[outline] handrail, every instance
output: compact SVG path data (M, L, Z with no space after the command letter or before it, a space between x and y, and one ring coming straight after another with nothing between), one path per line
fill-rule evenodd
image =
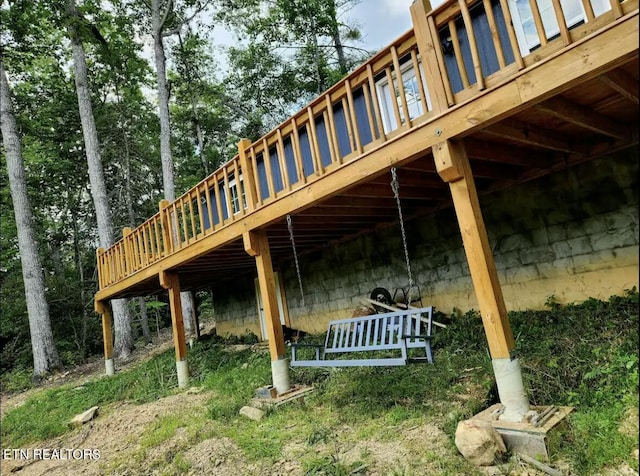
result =
M532 0L518 7L510 0L456 0L447 2L426 14L429 31L434 39L438 68L441 73L440 78L447 93L449 107L458 104L478 94L483 90L506 81L518 71L549 56L618 18L632 7L638 3L632 0L606 0L607 6L603 7L604 2L598 2L598 11L594 7L593 0L573 0L563 3L558 0ZM566 10L574 7L580 12L569 18ZM523 21L520 10L529 11L531 18Z
M414 28L401 36L301 110L253 143L245 139L239 143L237 155L173 202L162 201L158 213L133 230L125 229L122 239L107 249L99 249L97 255L99 287L104 289L136 273L316 181L418 125L430 120L446 110L510 79L521 70L553 54L636 8L639 0L608 0L608 8L594 8L593 0L566 0L580 3L583 12L582 16L567 19L560 0L530 0L531 24L524 25L509 0L451 0L431 11L427 0L416 0L411 10Z

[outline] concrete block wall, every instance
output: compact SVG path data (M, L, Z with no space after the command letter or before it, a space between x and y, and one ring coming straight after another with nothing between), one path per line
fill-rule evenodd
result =
M620 154L577 165L565 171L479 197L508 311L544 307L549 298L559 303L579 302L590 297L605 299L638 285L638 148ZM393 295L395 289L407 286L408 282L400 225L300 258L300 267L305 295L303 307L294 264L285 262L281 269L292 326L312 332L324 332L329 320L350 316L362 297L368 297L375 287L385 287ZM421 291L422 302L448 314L455 309L464 312L477 306L459 230L453 209L447 209L435 216L415 220L405 224L412 274ZM250 328L260 336L253 283L248 279L250 286L214 299L220 332L241 333Z

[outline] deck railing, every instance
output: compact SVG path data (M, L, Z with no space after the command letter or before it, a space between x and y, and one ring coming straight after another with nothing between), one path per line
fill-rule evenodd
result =
M255 142L240 141L238 155L172 203L162 200L159 212L134 230L125 229L123 238L107 250L98 249L98 272L100 289L110 286L267 205L317 180L419 124L431 120L448 108L470 99L484 90L508 80L521 70L555 53L636 8L638 0L520 0L451 0L431 12L424 4L412 12L420 27L406 33L292 117ZM418 39L426 50L422 59L418 47ZM432 99L436 99L440 107L432 107ZM430 90L438 97L430 98Z
M429 28L439 44L435 49L438 65L441 72L447 100L449 106L465 101L483 90L500 83L511 77L518 71L566 47L625 14L623 6L637 2L609 0L458 0L449 2L426 14Z

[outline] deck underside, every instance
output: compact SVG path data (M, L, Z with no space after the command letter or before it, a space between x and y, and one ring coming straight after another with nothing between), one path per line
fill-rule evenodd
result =
M274 266L287 265L294 259L286 215L291 215L297 252L300 256L398 223L398 209L390 184L392 167L397 167L402 210L405 221L427 216L452 205L449 187L436 173L431 147L444 140L463 140L469 157L479 195L514 186L548 174L559 173L573 165L638 145L638 19L637 14L621 19L595 35L575 44L572 48L524 69L508 81L489 88L478 96L402 133L375 149L291 193L113 285L98 291L97 300L154 294L162 291L158 277L160 270L171 270L178 273L182 290L216 288L256 274L255 259L245 252L242 237L244 230L266 229Z

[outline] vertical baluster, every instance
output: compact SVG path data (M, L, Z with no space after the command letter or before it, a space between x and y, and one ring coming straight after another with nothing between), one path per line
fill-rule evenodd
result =
M513 26L513 22L507 0L500 0L501 9L503 14L513 55L519 70L524 69L524 61L523 61L514 27ZM585 0L588 2L590 0Z
M249 212L255 210L257 191L255 182L254 165L248 156L247 151L251 144L249 140L243 138L238 145L238 154L243 180L243 187L245 191L247 206Z
M327 136L330 147L333 150L332 155L332 163L342 164L342 158L339 147L335 125L333 110L333 104L330 95L326 93L325 97L326 107L324 118L325 122L325 127L327 131Z
M225 196L225 201L227 209L228 216L230 221L233 221L234 217L234 213L231 198L230 187L229 182L229 178L227 166L223 166L223 192Z
M256 188L256 202L259 207L263 204L262 191L262 186L259 179L258 169L257 162L257 155L255 151L255 147L251 147L251 159L254 181Z
M377 128L379 133L378 137L382 138L383 141L386 141L386 137L383 124L379 100L377 93L377 90L373 73L372 66L369 64L367 64L367 74L369 87L371 94L375 115L377 123ZM372 124L372 130L375 129ZM374 133L372 137L376 137Z
M491 0L483 0L483 4L491 33L491 34L494 47L500 70L506 66L506 62L503 49L501 43L498 30L493 11L492 7Z
M595 16L592 5L590 0L582 0L583 9L584 9L586 16L586 21L587 23L593 21L595 18Z
M246 193L243 200L244 179L241 181L239 165L239 160L233 160L234 176L236 181L239 209L241 215L245 215L246 213L245 200L246 202Z
M385 70L387 81L389 88L390 98L393 108L397 128L400 128L402 123L399 106L397 100L396 89L393 77L392 76L391 70L388 66Z
M367 121L371 135L372 141L376 141L376 132L375 121L371 105L372 100L371 95L369 88L368 83L363 83L362 88L363 86L363 95L365 102L366 109L367 115Z
M307 111L308 117L307 130L309 137L310 144L310 148L312 153L312 159L314 166L314 170L318 175L322 175L324 173L324 169L322 163L322 159L320 153L315 123L315 119L312 108L308 106Z
M352 88L349 80L347 79L345 83L347 94L346 101L351 121L352 136L354 141L352 145L353 150L355 150L361 155L363 151L362 146L361 140L358 128L358 119L356 114L354 101ZM345 118L348 126L349 125L349 121L345 109ZM343 109L344 107L344 99L343 102Z
M411 55L413 67L416 74L416 80L420 97L424 112L429 112L427 97L427 93L425 90L422 74L420 67L420 63L418 62L416 50L414 48L411 52Z
M105 279L104 274L104 269L105 269L103 257L104 255L104 248L100 247L96 250L97 273L99 289L100 290L104 288Z
M398 85L398 92L400 96L402 108L404 115L405 122L401 125L406 129L411 127L411 119L410 117L404 84L403 77L400 65L396 47L392 45L391 52L396 78Z
M291 133L292 146L294 153L294 159L296 166L297 172L297 176L300 183L305 184L307 180L303 165L302 152L298 130L297 122L295 117L291 118L292 135Z
M224 215L222 209L222 199L220 195L220 179L219 174L214 174L214 180L215 182L213 187L216 205L217 210L219 219L219 224L220 226L224 225ZM223 186L224 188L224 181Z
M182 225L183 235L184 239L180 238L180 233L179 235L180 245L182 248L183 244L188 244L189 240L189 236L187 220L187 210L185 204L185 199L184 197L178 200L179 208L181 212L182 220Z
M571 42L569 31L567 25L562 7L559 0L552 0L552 3L554 11L559 28L561 37L565 46L569 45Z
M427 18L430 34L432 38L433 43L442 83L443 84L448 105L452 107L455 103L450 81L446 67L439 39L438 29L436 28L433 16L429 15Z
M467 33L476 79L476 83L479 91L485 89L484 79L482 70L481 63L476 40L470 13L467 5L466 0L458 0L458 1Z
M277 134L277 139L276 148L278 157L278 161L280 165L281 176L282 180L285 190L290 191L291 189L285 154L284 142L281 129L279 127L276 132Z
M455 57L463 87L463 89L467 89L470 85L467 71L463 60L463 56L457 32L457 28L454 21L450 20L448 23L452 43L454 50Z
M196 188L196 200L198 212L199 223L200 229L200 233L204 236L205 231L204 222L202 202L202 197L200 191L200 186L199 184ZM203 182L203 187L205 187L204 183Z
M194 241L196 238L197 234L195 218L194 210L193 205L193 196L191 190L187 195L189 211L189 215L191 226L191 239L188 241Z
M616 19L621 17L623 13L619 0L610 0L610 3L615 20Z
M275 199L277 195L274 184L273 173L271 166L271 159L267 142L266 138L263 138L262 142L263 152L263 159L265 164L269 194L269 197Z
M376 318L375 320L374 333L374 338L373 343L374 345L378 345L379 343L379 332L380 322L380 318Z
M548 42L547 39L542 20L539 9L537 4L537 0L529 0L530 7L532 11L532 14L541 46L545 46Z

